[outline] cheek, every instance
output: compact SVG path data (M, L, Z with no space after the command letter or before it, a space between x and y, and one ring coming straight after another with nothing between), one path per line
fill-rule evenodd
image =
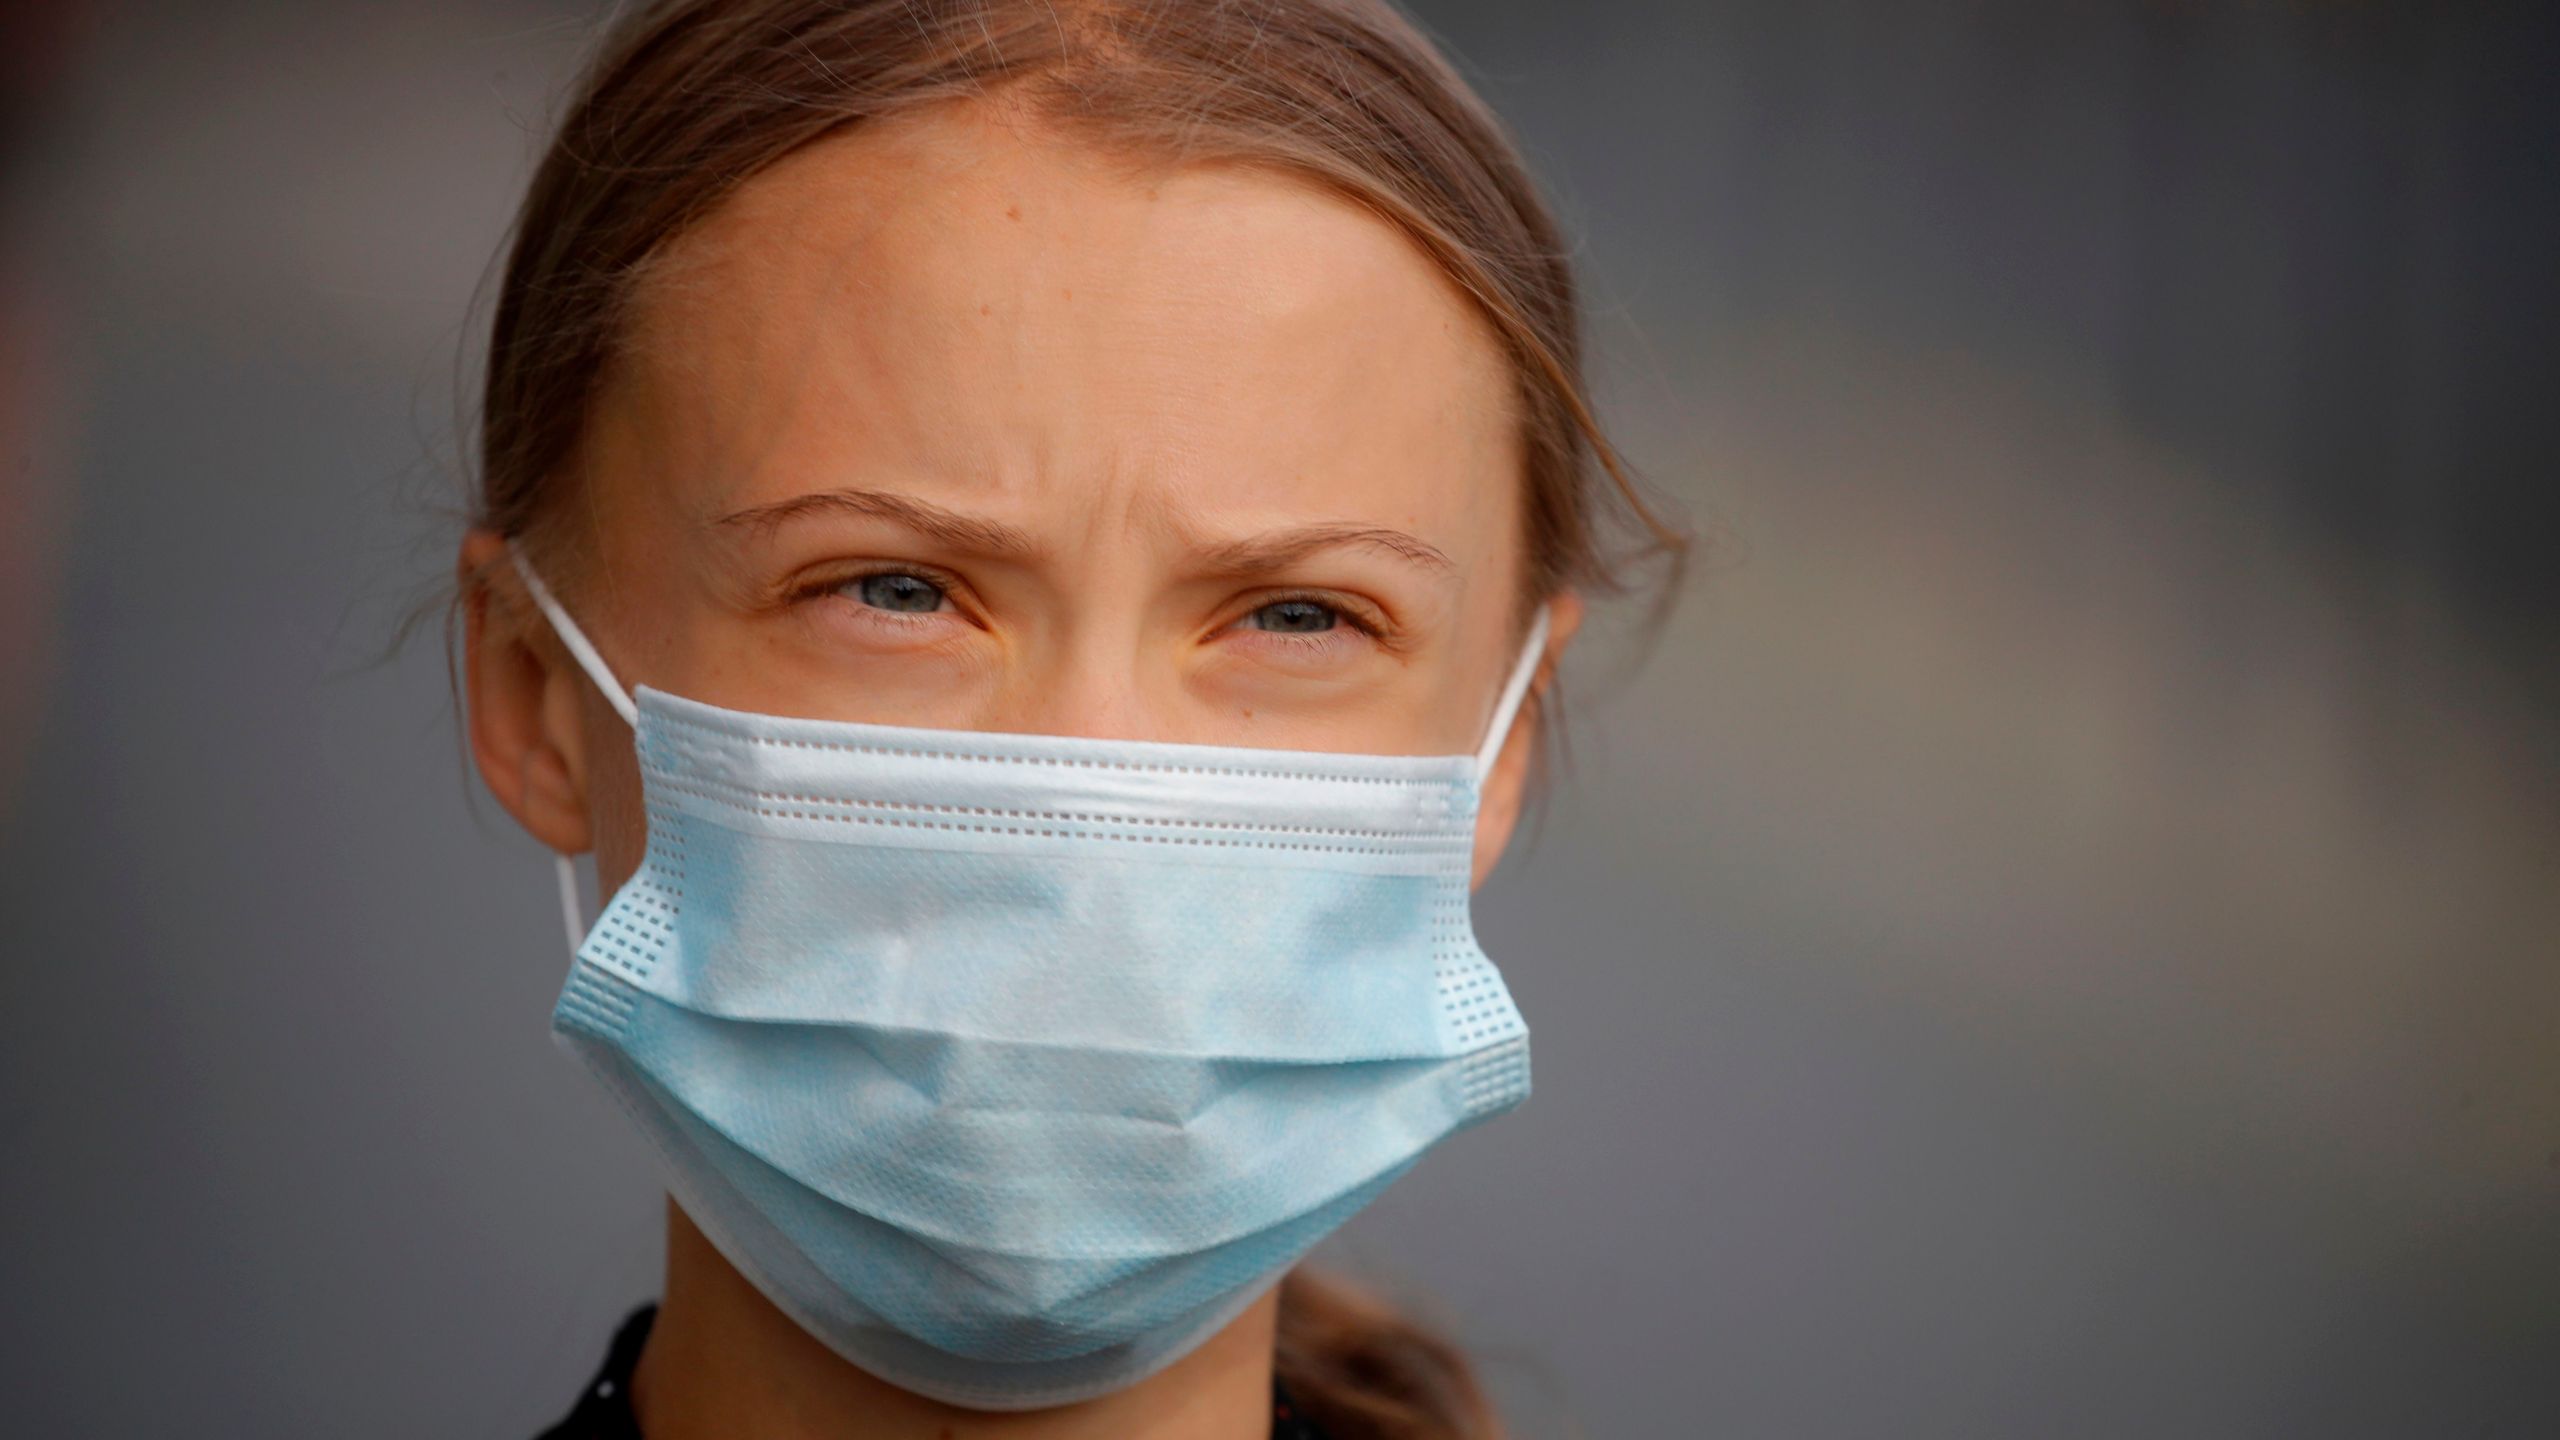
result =
M1537 732L1534 711L1524 709L1485 783L1479 811L1471 863L1471 888L1480 887L1498 864L1514 831L1524 793L1530 759L1534 752Z
M1470 890L1480 888L1498 864L1506 847L1515 809L1508 804L1499 804L1489 797L1480 815L1471 860Z
M587 718L586 739L589 762L587 789L600 891L607 897L636 871L646 849L647 829L641 784L631 730L599 700Z

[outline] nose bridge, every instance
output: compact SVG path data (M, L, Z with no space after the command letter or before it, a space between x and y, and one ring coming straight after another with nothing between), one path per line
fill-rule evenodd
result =
M1066 617L1045 638L1044 651L1016 670L1015 693L1008 697L1008 728L1030 733L1084 737L1151 740L1168 738L1162 707L1151 698L1162 694L1162 678L1146 674L1151 655L1140 632L1142 613L1134 607L1108 605Z
M1003 727L1022 732L1094 738L1178 740L1178 661L1162 635L1158 594L1166 531L1155 512L1164 502L1148 466L1118 456L1083 487L1061 528L1069 537L1052 578L1054 610L1027 640L1035 649L1013 668Z

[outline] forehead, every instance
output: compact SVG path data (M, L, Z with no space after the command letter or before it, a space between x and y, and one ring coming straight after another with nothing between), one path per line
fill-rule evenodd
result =
M1396 523L1436 523L1444 543L1501 543L1512 506L1483 503L1520 485L1510 374L1490 328L1449 278L1396 228L1353 202L1282 172L1236 165L1145 166L1062 139L988 103L970 102L863 125L799 151L743 185L669 246L642 277L603 402L669 461L662 500L701 513L833 484L886 479L1016 496L1117 485L1178 506L1243 513L1311 506Z

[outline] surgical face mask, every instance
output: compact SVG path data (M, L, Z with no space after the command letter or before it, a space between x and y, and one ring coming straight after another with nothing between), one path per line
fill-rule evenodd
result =
M1469 881L1480 790L1543 653L1542 611L1474 756L1381 756L908 728L739 713L643 687L630 697L519 554L524 582L572 654L635 730L648 830L645 858L591 928L580 925L572 872L561 866L574 961L552 1017L556 1036L592 1068L658 1150L672 1194L722 1253L779 1308L853 1364L906 1389L973 1409L1025 1409L1079 1401L1133 1384L1193 1350L1449 1133L1516 1107L1530 1091L1526 1028L1470 928Z

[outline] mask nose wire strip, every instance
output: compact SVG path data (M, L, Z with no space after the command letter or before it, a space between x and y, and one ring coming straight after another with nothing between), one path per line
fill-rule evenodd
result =
M529 593L568 651L624 721L636 728L637 712L633 701L586 636L534 570L512 538L507 542L511 561Z
M1513 723L1544 657L1550 614L1548 605L1541 605L1536 613L1522 651L1496 705L1476 760L1476 776L1480 783L1488 776L1507 739Z

